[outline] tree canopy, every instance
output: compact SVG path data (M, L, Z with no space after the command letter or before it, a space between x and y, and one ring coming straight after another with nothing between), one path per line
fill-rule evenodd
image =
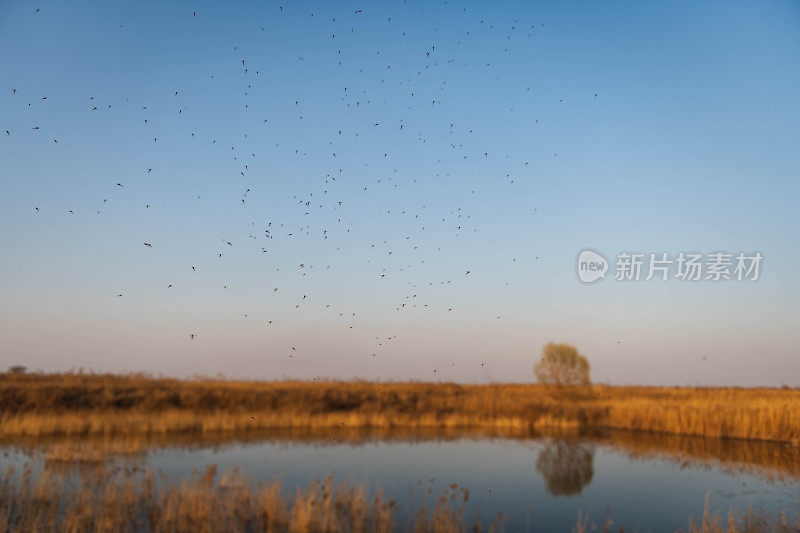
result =
M557 386L585 386L590 384L590 367L587 358L580 354L575 346L567 344L550 342L543 347L541 358L534 367L534 372L539 383Z

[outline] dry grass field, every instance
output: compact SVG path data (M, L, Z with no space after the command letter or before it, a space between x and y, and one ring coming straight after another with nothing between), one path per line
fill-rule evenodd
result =
M557 390L537 385L515 384L465 385L449 383L334 381L305 382L293 381L232 381L202 378L187 380L156 378L142 374L122 375L67 373L59 374L0 374L0 436L85 435L92 434L121 435L253 430L283 428L388 428L488 430L525 434L552 429L608 428L670 434L774 441L800 444L800 389L680 388L596 385L586 388Z

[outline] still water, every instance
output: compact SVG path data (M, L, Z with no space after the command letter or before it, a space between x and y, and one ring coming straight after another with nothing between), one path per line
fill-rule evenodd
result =
M615 433L589 436L518 438L447 435L292 434L245 435L222 435L195 440L189 437L148 442L138 451L121 459L158 471L178 480L216 464L220 472L237 467L254 482L280 479L287 494L333 473L334 482L365 483L374 493L379 487L387 498L397 500L402 513L413 513L455 484L469 490L465 507L470 518L477 516L485 524L500 511L506 516L507 531L570 531L576 524L579 512L588 513L591 522L602 523L609 515L617 528L639 531L670 531L687 526L689 518L701 519L706 499L711 509L726 515L730 507L757 509L771 517L782 511L795 518L800 507L800 448L774 444ZM29 467L36 471L46 467L48 443L16 441L0 444L0 467ZM80 465L74 465L76 475L80 475Z

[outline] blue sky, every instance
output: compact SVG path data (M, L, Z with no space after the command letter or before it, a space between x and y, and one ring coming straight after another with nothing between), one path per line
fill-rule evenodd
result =
M360 5L356 3L124 4L0 2L0 226L3 230L0 292L0 366L20 363L35 369L146 370L174 375L223 373L244 378L325 377L525 382L544 342L571 342L590 358L595 379L617 383L676 384L800 385L798 243L800 6L792 2L686 2L428 3L411 1ZM587 247L613 258L619 252L761 252L765 259L758 282L601 282L587 287L576 280L575 257Z

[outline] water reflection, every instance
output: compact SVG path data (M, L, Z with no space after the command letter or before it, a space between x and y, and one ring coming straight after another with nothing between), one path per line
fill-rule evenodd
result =
M536 463L536 468L543 476L548 492L554 496L570 496L580 494L584 487L590 483L594 475L594 460L595 446L574 440L555 439L548 441L539 452Z
M719 469L733 475L746 473L773 480L800 479L800 447L782 443L735 439L723 439L663 434L651 434L622 431L614 431L596 436L591 440L624 452L632 458L646 461L656 458L670 461L684 468Z
M486 440L500 442L526 442L534 445L536 470L545 480L553 495L577 495L593 478L596 447L608 448L644 462L656 459L669 461L681 468L714 469L733 475L744 473L775 480L800 480L800 448L779 443L614 431L607 431L568 436L504 434L500 432L480 433L451 429L446 431L399 429L291 429L251 432L117 436L73 436L19 437L0 439L0 456L30 459L51 465L63 463L99 464L111 458L146 459L150 454L183 451L191 453L206 451L215 454L226 453L233 447L271 444L287 450L300 445L322 448L350 447L358 448L379 443L404 444L432 443L442 445L467 440Z
M686 524L688 517L702 515L704 499L710 494L714 505L726 512L728 506L764 505L769 514L785 508L800 509L796 482L800 479L800 448L770 443L662 436L628 432L575 435L509 435L399 430L357 431L351 428L330 428L311 431L287 430L270 432L157 435L34 438L0 441L0 493L3 485L3 474L12 466L22 481L40 476L60 476L77 487L102 475L138 479L148 471L180 483L216 464L222 485L231 485L223 473L239 467L254 484L281 481L283 497L289 498L312 481L334 474L336 484L352 482L372 498L381 493L398 504L398 516L415 513L423 505L435 510L437 497L449 490L469 490L464 512L490 517L500 510L511 517L506 526L509 531L524 531L529 517L539 530L560 531L573 529L578 512L612 508L615 522L640 530L667 531ZM773 475L789 481L777 484L769 478Z

